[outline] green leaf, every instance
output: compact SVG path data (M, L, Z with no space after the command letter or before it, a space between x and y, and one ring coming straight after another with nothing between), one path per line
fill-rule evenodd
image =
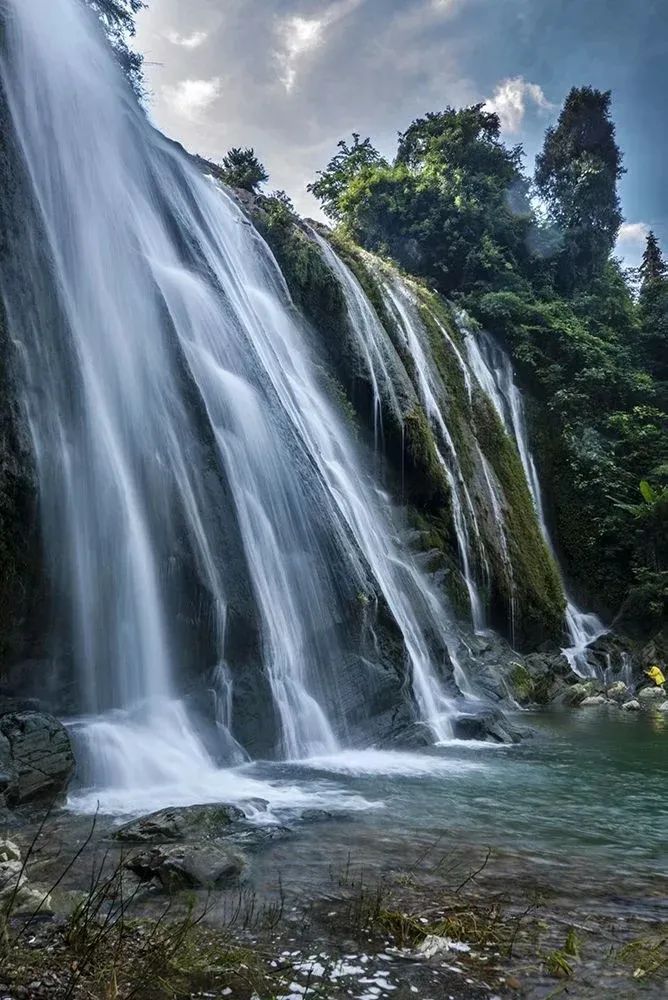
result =
M640 491L646 503L651 504L655 503L657 500L657 496L651 485L646 480L642 480L639 485Z

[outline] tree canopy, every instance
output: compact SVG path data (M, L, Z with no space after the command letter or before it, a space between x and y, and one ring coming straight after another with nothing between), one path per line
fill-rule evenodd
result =
M253 148L243 148L233 147L222 160L220 175L228 185L256 193L260 185L268 180L269 176L263 165L256 156Z
M559 257L559 281L565 292L586 283L602 271L615 244L622 219L617 183L623 172L621 153L615 139L615 127L610 116L611 93L598 91L590 87L572 88L567 97L556 126L547 129L543 149L537 158L535 180L538 191L546 203L549 215L562 237L562 247Z
M342 139L337 144L338 151L323 171L318 172L316 181L308 185L307 189L320 201L326 214L336 221L341 218L340 198L346 191L348 187L361 173L378 166L387 166L386 162L372 145L369 138L360 141L360 133L353 133L351 144Z

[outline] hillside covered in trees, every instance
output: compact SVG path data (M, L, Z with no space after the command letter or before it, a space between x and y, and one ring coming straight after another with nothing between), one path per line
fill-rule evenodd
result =
M650 232L639 272L625 271L613 251L622 220L617 183L624 169L611 116L611 94L584 87L571 90L556 124L547 131L533 180L524 169L522 147L508 148L501 139L499 118L481 105L432 113L411 123L399 137L395 162L386 162L368 138L339 142L336 154L309 187L342 236L395 262L462 306L511 350L520 379L531 400L531 422L554 533L569 577L580 595L625 629L642 634L656 630L665 619L667 595L668 468L666 450L668 315L668 271L655 235Z

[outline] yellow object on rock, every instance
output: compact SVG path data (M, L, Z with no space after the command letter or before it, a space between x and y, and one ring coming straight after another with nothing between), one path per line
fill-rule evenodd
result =
M662 671L658 666L654 665L645 672L646 674L657 686L661 686L665 683L666 679Z

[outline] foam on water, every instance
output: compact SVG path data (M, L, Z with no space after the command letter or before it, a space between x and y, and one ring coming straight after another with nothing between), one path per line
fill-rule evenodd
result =
M423 753L374 749L344 751L330 756L314 757L299 762L300 767L341 774L358 776L381 775L400 777L417 777L435 775L443 775L483 769L485 765L481 762L473 761L463 761L458 759ZM441 746L461 746L460 741L449 741Z

